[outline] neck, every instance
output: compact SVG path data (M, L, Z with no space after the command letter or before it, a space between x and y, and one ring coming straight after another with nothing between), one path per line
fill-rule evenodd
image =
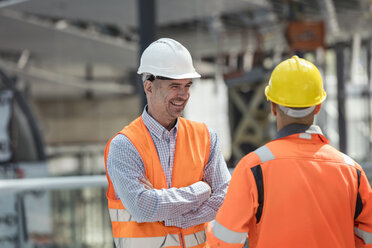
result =
M302 118L294 118L287 115L283 113L283 112L275 103L271 103L271 108L273 113L276 118L277 127L277 131L281 130L282 128L291 124L296 124L311 125L314 123L314 119L315 115L319 112L320 106L318 104L319 108L317 109L312 113Z
M175 126L176 120L172 120L174 121L163 123L159 122L161 125L169 131Z
M300 120L284 120L280 118L277 118L277 131L278 131L285 127L286 126L293 124L311 125L313 124L313 121L308 121L307 119L307 121L299 119Z
M147 111L150 116L154 119L166 129L169 131L173 128L175 124L177 119L169 120L168 120L161 118L161 115L158 115L153 112L149 106L147 110Z

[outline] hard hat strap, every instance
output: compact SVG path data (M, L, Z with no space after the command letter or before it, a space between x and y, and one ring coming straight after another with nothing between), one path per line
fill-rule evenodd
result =
M295 109L283 106L278 104L279 108L287 115L294 118L301 118L306 116L313 112L315 110L316 106L312 106L307 108L301 109Z

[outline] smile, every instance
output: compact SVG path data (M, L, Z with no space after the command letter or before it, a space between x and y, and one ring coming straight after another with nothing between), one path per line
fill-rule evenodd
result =
M172 105L180 107L183 106L184 102L171 102Z

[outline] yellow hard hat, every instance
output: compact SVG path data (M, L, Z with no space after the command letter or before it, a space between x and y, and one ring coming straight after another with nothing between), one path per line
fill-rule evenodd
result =
M269 83L265 90L265 94L268 100L283 106L290 107L296 107L300 108L313 106L322 103L326 97L326 93L323 87L322 79L319 70L310 62L294 55L293 57L282 62L276 66L271 75Z

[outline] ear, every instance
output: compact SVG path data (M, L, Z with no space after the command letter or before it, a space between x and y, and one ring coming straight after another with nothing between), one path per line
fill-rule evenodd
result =
M144 88L144 91L147 96L149 93L152 93L153 84L150 80L146 80L143 84Z
M323 104L320 104L316 106L314 113L316 116L318 114L321 108L321 105Z
M270 101L271 105L271 111L274 116L277 116L277 105L275 103L271 102Z

